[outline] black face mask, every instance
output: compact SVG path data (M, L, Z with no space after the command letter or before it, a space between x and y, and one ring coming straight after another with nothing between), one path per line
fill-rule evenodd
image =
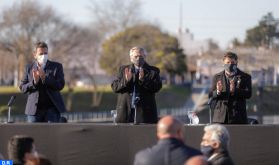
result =
M140 67L143 65L145 61L143 57L139 57L137 58L133 58L132 61L133 64Z
M236 72L237 70L237 64L226 64L225 63L224 68L227 72L233 73L231 72Z

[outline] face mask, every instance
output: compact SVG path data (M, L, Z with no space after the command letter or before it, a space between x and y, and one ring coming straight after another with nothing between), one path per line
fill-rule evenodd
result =
M235 64L225 64L224 67L226 71L231 73L236 71L237 69L237 65Z
M42 65L45 65L48 59L48 54L44 54L42 55L38 55L37 58L38 63Z
M131 61L134 65L138 66L142 66L144 63L145 62L143 57L140 57L136 58L135 57L131 59Z
M212 146L208 145L209 146L201 146L201 151L203 154L204 155L209 158L213 153L214 149L213 150Z

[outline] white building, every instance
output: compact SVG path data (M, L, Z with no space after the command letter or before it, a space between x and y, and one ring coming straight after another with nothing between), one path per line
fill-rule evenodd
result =
M191 56L191 55L195 55L200 54L209 50L209 45L208 41L200 41L194 40L194 36L189 30L189 29L184 30L186 31L178 30L178 35L177 37L180 43L181 48L183 48L185 54Z

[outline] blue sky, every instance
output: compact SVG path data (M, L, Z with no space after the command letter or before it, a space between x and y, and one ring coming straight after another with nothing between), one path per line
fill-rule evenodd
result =
M182 4L183 8L183 25L184 29L187 28L193 33L196 40L200 40L212 38L216 41L224 48L232 38L236 37L242 40L245 38L245 31L257 24L260 18L268 12L273 12L274 17L279 19L279 0L141 0L143 5L142 8L143 17L150 21L161 25L162 28L170 33L176 33L179 25L179 5ZM92 0L45 0L40 3L53 6L58 12L70 20L74 20L75 22L85 24L91 21L91 15L87 8ZM0 0L0 8L11 5L15 0Z

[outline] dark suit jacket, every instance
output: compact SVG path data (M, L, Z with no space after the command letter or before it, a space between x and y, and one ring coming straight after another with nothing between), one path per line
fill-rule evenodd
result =
M230 156L229 155L227 151L224 151L220 153L211 159L209 160L209 164L212 165L234 165L234 163Z
M142 67L144 71L144 77L143 81L139 81L137 76L135 74L135 68L133 64L129 65L122 66L120 67L117 79L112 82L111 86L113 91L119 94L116 108L117 114L116 122L121 123L125 123L131 121L131 107L132 95L135 85L137 93L140 98L137 108L137 121L141 123L157 123L157 110L155 98L155 93L159 91L162 87L162 83L159 75L160 71L158 68L148 65L146 62ZM124 69L128 67L132 69L133 74L133 78L129 81L125 81L125 76Z
M212 104L215 104L212 107L214 113L213 118L213 122L229 124L247 124L246 100L250 98L252 94L251 80L251 76L250 75L243 72L238 69L237 73L235 76L235 92L232 96L229 91L229 87L226 83L225 71L223 71L215 75L212 82L212 86L209 93L209 98L213 98ZM220 95L217 95L217 92L216 85L219 80L221 80L223 88Z
M62 64L48 60L44 70L46 74L45 82L44 80L43 84L49 97L56 108L59 112L65 112L65 106L61 95L59 91L63 89L65 84L64 77L63 68ZM20 89L23 93L28 95L26 107L25 112L25 114L30 115L35 115L37 109L37 105L39 96L38 86L34 84L33 80L32 69L37 67L36 61L32 63L27 65L26 68L25 73L20 85Z
M198 155L202 155L199 151L193 148L187 146L181 141L177 139L173 138L167 138L169 139L165 139L159 140L157 144L151 148L148 148L141 151L136 154L134 162L134 165L183 165L190 157Z

